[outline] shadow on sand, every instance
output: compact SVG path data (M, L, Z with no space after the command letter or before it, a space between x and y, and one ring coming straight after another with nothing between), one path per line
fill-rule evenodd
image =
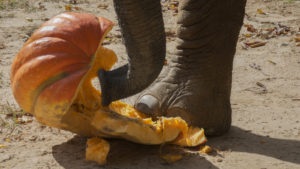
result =
M72 139L59 145L53 146L53 155L57 162L63 167L67 169L99 168L116 169L134 168L137 169L151 169L155 168L159 169L166 168L172 168L181 169L185 168L194 169L217 169L217 167L203 157L199 156L190 156L173 164L166 165L161 162L159 155L159 146L153 146L141 145L122 140L109 140L111 147L106 166L100 166L93 162L89 162L85 161L86 138L76 136ZM240 152L245 152L258 154L268 156L292 163L300 164L300 141L294 140L277 139L264 136L257 135L234 126L232 126L230 132L223 136L219 137L209 138L209 145L225 151L228 150ZM264 139L264 143L259 142ZM287 154L284 156L281 154Z
M258 154L275 158L283 161L290 162L297 164L300 164L300 140L295 140L281 139L273 138L265 136L257 135L245 130L235 126L232 126L229 132L223 136L217 137L209 138L209 144L213 147L218 147L222 150L229 150L239 152L244 152Z
M86 138L76 136L69 141L58 145L53 146L53 155L56 161L63 167L67 169L79 169L94 168L117 169L166 169L170 168L183 169L189 168L190 169L216 169L218 168L204 158L200 156L193 156L185 157L181 160L175 163L167 165L162 162L159 156L159 152L160 146L155 146L143 145L137 144L123 140L108 140L111 147L109 155L107 159L107 164L104 166L100 166L94 162L87 162L85 158Z

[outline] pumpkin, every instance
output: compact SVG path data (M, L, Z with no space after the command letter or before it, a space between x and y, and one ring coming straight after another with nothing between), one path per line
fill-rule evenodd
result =
M116 54L111 50L106 48L101 45L104 38L108 32L112 29L113 23L107 19L101 17L97 17L91 14L67 12L58 15L46 22L37 30L33 34L24 45L15 57L12 64L11 73L11 85L14 97L23 110L34 115L39 122L46 125L70 131L85 136L99 138L87 141L89 145L87 149L87 158L96 161L101 164L104 162L109 149L109 143L100 140L105 137L122 138L138 143L147 144L160 144L168 142L182 146L196 146L206 142L203 129L195 127L188 127L187 123L179 117L161 117L156 121L139 112L130 105L117 101L113 102L107 107L101 106L101 93L93 87L91 80L96 77L98 69L110 70L117 60Z

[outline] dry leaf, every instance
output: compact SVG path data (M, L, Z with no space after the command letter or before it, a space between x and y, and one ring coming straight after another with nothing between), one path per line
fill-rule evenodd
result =
M25 18L28 22L32 22L34 20L30 18Z
M107 9L108 7L108 5L107 5L100 4L96 7L102 9Z
M219 159L218 157L217 162L222 162L223 161L220 157Z
M276 63L274 61L268 60L268 62L274 65L276 65Z
M77 0L69 0L69 3L73 4L77 4Z
M75 6L77 7L74 7L75 10L81 10L82 8Z
M252 34L248 33L243 35L248 38L249 38L253 36Z
M6 147L6 145L0 144L0 148L2 148Z
M171 4L170 7L170 9L174 10L175 9L175 5L173 4Z
M257 12L260 14L265 15L267 14L260 9L257 9Z
M268 28L266 29L265 30L265 31L272 32L277 28Z
M107 45L111 43L112 41L113 40L109 37L106 37L102 43L102 45Z
M173 2L171 2L168 7L169 10L173 10L175 13L172 15L176 15L178 12L178 7L179 3L175 1Z
M70 5L65 5L65 10L67 11L71 11L72 10L72 6Z
M247 27L247 31L252 32L257 32L257 28L256 30L253 26L251 27Z
M263 88L265 88L267 87L263 84L259 82L257 82L256 85Z
M259 46L263 46L267 43L265 42L256 41L254 42L244 42L244 44L252 48L261 47Z
M108 37L106 37L105 40L107 41L111 41L112 39Z
M0 41L0 49L4 49L6 46L2 43Z
M247 31L252 32L252 33L257 32L257 28L256 30L253 25L246 24L244 25L247 29Z
M45 9L45 7L46 6L42 5L41 1L38 5L39 5L39 9Z
M11 139L7 138L5 138L4 141L10 143L12 142Z
M300 42L300 37L295 37L297 38L294 38L296 42Z

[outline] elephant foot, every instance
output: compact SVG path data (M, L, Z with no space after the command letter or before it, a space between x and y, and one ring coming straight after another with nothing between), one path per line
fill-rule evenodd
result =
M207 135L220 135L226 132L230 128L231 122L230 90L230 83L225 81L221 82L222 77L218 80L217 74L213 75L213 71L203 70L200 67L194 70L186 68L186 69L175 66L177 63L173 62L169 69L169 73L163 78L158 81L148 88L137 100L135 106L138 110L155 118L158 116L174 117L179 116L186 120L188 124L201 127L205 129Z
M201 127L205 129L207 135L220 135L229 130L231 123L231 111L230 98L232 78L232 64L239 32L243 22L244 12L246 0L230 0L226 1L204 0L182 0L179 5L177 33L177 45L173 52L167 73L161 77L142 94L136 102L135 106L138 110L154 117L159 116L179 116L186 120L189 124Z

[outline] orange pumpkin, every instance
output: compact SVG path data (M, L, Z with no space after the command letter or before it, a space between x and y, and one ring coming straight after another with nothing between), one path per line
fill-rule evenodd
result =
M46 93L52 93L50 97L54 100L52 100L48 97L46 98L50 101L56 101L65 100L69 101L73 98L76 89L80 81L90 68L90 64L99 45L105 35L111 28L113 24L111 21L101 17L98 18L89 14L64 13L53 18L47 22L31 36L14 59L11 72L11 82L14 95L20 106L27 112L34 112L35 106L38 101L42 99L41 95L46 95ZM59 88L51 87L54 85L61 87ZM69 83L68 85L63 83Z
M24 45L14 59L11 71L11 80L12 90L15 98L22 109L35 115L37 119L47 124L52 122L51 126L63 128L61 121L57 121L57 119L62 120L65 113L69 108L78 89L80 83L91 67L93 59L97 50L105 36L113 26L112 22L102 17L96 17L90 14L81 14L68 12L58 15L46 22L36 31L33 34ZM116 62L116 57L113 56L112 62ZM51 120L52 115L57 117ZM111 68L107 66L107 70Z
M106 34L111 30L113 23L102 17L96 17L90 14L68 12L56 16L45 23L30 37L16 56L13 61L11 72L11 83L14 96L20 106L24 111L32 113L39 122L54 127L71 131L84 136L105 137L118 137L145 144L159 144L167 142L183 146L194 146L206 142L203 129L188 126L185 121L178 117L174 118L166 118L162 117L158 120L154 121L136 110L131 106L118 101L111 103L109 107L102 107L101 102L101 93L92 86L91 80L96 77L99 69L109 70L117 60L115 53L111 50L101 46L103 40ZM91 146L87 154L93 154ZM102 141L98 141L107 146L107 143ZM103 150L107 153L108 148Z

